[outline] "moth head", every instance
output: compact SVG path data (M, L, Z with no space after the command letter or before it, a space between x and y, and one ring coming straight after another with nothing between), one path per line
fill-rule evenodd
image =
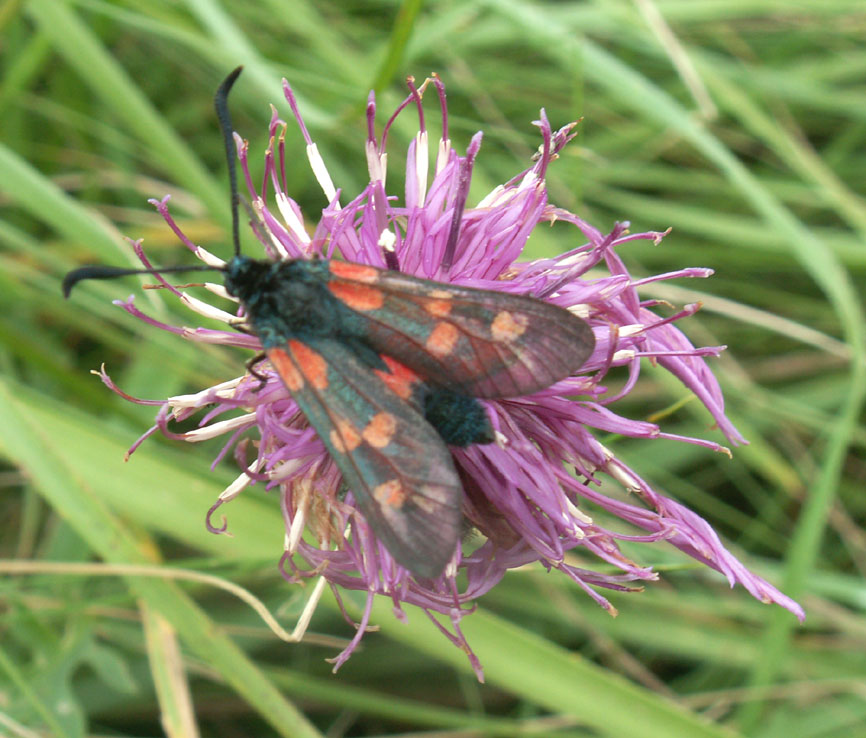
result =
M224 272L224 284L228 293L244 303L248 303L252 297L260 291L263 282L271 270L271 262L251 258L238 253L227 262Z

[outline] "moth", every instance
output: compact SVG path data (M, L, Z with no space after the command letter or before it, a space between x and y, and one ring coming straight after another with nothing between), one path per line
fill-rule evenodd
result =
M494 442L494 432L480 399L517 397L534 393L576 372L592 354L595 343L590 325L565 309L531 297L437 282L363 264L323 259L258 260L239 253L237 189L227 97L241 69L237 69L220 85L215 102L225 142L232 198L234 256L222 268L227 292L241 302L247 329L258 337L266 359L279 376L335 462L367 523L398 564L421 578L437 578L454 555L460 537L463 490L449 447ZM62 285L66 297L78 281L144 273L215 269L207 266L139 270L91 265L68 273ZM251 374L264 381L254 359L249 365Z

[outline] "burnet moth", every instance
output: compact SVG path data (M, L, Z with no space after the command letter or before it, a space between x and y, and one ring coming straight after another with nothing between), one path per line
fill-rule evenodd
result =
M535 298L441 283L361 264L319 258L270 261L240 254L237 184L230 117L227 102L229 91L240 73L239 67L220 85L214 101L225 143L231 190L234 256L222 268L205 266L132 269L98 266L82 267L67 274L62 285L66 297L77 282L143 273L222 270L227 292L239 300L245 318L241 328L257 336L265 353L248 364L251 375L265 381L255 363L265 359L276 371L335 462L366 521L397 563L419 577L438 577L455 554L461 530L463 489L449 447L494 442L494 435L485 410L476 398L506 398L532 394L578 371L591 354L596 343L590 326L567 310Z

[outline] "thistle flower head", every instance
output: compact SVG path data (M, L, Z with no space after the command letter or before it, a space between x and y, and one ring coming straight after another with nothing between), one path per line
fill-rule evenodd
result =
M647 444L668 438L727 453L717 442L665 434L658 425L617 415L612 405L634 387L645 359L670 371L704 404L723 435L734 445L744 441L725 415L721 389L704 361L724 347L695 348L674 324L698 309L692 304L663 319L639 296L640 286L653 281L711 275L709 269L689 268L637 281L629 273L619 254L632 240L661 241L663 232L629 233L624 222L605 234L547 200L546 170L574 135L574 123L553 131L543 110L536 122L542 143L531 165L472 205L468 201L469 184L483 136L476 133L461 156L449 140L444 87L437 77L418 87L410 79L409 94L376 135L376 104L371 92L367 107L368 135L365 148L370 183L351 200L337 190L301 117L289 84L283 89L305 141L307 158L327 202L316 222L308 225L297 203L286 192L286 140L287 124L272 110L262 181L253 182L246 143L235 134L238 156L251 203L251 226L272 260L323 256L391 269L434 280L537 297L566 308L590 323L595 335L596 349L581 371L529 397L483 401L496 434L496 443L451 449L464 488L463 515L475 532L464 540L440 578L420 579L394 561L359 511L336 466L275 371L265 362L250 373L193 394L160 400L155 424L132 448L157 430L170 437L193 442L224 435L226 441L217 461L232 451L243 469L208 513L208 527L218 534L227 528L212 522L215 510L252 485L278 491L287 534L281 569L290 581L323 576L338 595L341 588L368 591L368 603L355 639L335 660L337 668L352 652L364 632L374 594L390 596L400 617L404 602L449 616L453 627L444 634L467 652L480 678L480 667L458 626L478 598L497 583L509 569L535 562L566 575L608 612L616 611L599 590L628 590L657 574L623 554L619 542L666 542L744 586L760 601L778 603L802 619L802 608L735 560L706 521L654 488L598 441L599 433L646 439ZM184 293L157 276L161 284L197 313L226 322L226 330L171 327L139 312L131 299L119 304L136 318L194 341L261 350L260 338L231 329L240 319L224 285L205 285L219 300L219 307ZM403 196L387 195L387 139L392 123L407 109L416 109L420 128L407 150ZM540 224L558 221L573 227L576 246L560 256L532 261L519 260L531 233ZM438 96L442 133L430 172L431 152L421 100L425 90ZM152 202L183 243L207 264L219 266L224 262L187 239L170 215L166 199ZM605 386L606 374L615 367L627 367L628 380L613 394ZM198 429L176 434L171 424L201 413ZM605 520L620 519L617 530L594 521L588 510L602 509ZM603 572L577 566L575 554L600 562ZM602 491L602 481L612 482L629 496ZM138 242L133 245L146 268L151 267ZM103 382L120 393L104 370Z

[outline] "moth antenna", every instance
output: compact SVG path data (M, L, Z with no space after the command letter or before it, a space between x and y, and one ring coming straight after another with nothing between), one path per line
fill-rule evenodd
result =
M123 276L146 274L198 271L224 271L219 267L203 265L182 266L184 265L146 269L140 269L108 266L104 265L90 265L73 270L66 274L62 283L62 289L64 297L68 298L73 288L78 282L89 279L111 279Z
M232 133L232 125L227 103L229 92L243 69L240 65L226 77L217 90L214 103L224 141L230 182L232 217L232 235L235 256L240 254L238 203L239 198ZM64 278L62 285L63 295L68 298L73 288L81 281L91 279L110 279L123 276L147 274L200 271L226 271L222 268L204 265L178 266L144 269L125 268L100 265L93 265L79 268L69 272Z
M237 66L225 79L220 85L215 95L214 104L224 141L225 151L229 174L232 217L232 239L235 256L240 255L238 203L239 196L238 192L236 168L236 153L233 140L233 129L228 104L228 96L233 85L243 70L243 66Z

